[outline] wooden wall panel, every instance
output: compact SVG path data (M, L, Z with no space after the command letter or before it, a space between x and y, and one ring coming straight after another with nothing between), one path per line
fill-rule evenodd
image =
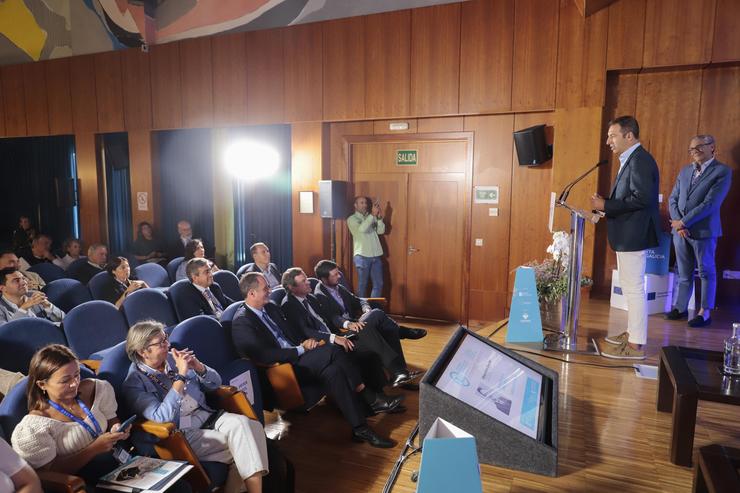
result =
M644 147L649 150L656 160L660 171L660 192L665 197L660 209L667 219L667 200L681 165L688 163L687 149L689 140L697 131L701 94L701 70L685 70L687 71L645 73L640 75L638 81L637 107L636 116L640 125L640 139Z
M514 30L514 55L512 105L513 111L553 109L555 104L555 91L559 3L551 0L516 0L515 5Z
M365 68L364 64L365 52L364 20L361 16L352 18L335 20L323 23L323 120L344 120L365 118Z
M291 179L292 185L293 265L302 267L309 276L314 276L313 268L318 261L325 257L326 252L323 243L322 220L319 213L318 181L322 179L322 125L319 121L315 123L301 123L293 124L291 129L292 149ZM310 214L300 214L299 209L299 191L312 191L314 198L314 212Z
M514 0L476 0L462 3L460 63L460 113L478 113L507 111L511 109L514 29Z
M418 120L418 133L452 132L456 132L463 131L464 127L464 117L440 117L438 118L426 118Z
M93 132L98 130L98 113L95 84L95 75L94 58L93 54L70 58L70 81L72 108L72 116L75 133Z
M410 107L412 115L425 115L454 114L458 112L459 104L460 34L460 4L449 4L412 10L411 47L411 74Z
M606 57L608 22L608 10L604 9L584 19L572 0L560 0L556 93L556 108L573 108L603 105L606 73Z
M251 124L279 123L284 121L284 40L284 30L280 29L273 30L246 32L247 70L247 121Z
M154 190L152 184L152 165L151 132L146 129L128 130L128 138L130 169L130 186L132 210L132 223L134 234L134 238L136 238L137 226L140 222L145 221L153 223L155 218L154 214L153 201ZM137 196L138 192L144 192L148 194L148 210L144 211L139 210L137 203Z
M130 130L152 129L152 92L149 60L150 55L138 49L129 49L121 51L121 58L123 77L123 94L124 120L126 128Z
M213 75L211 57L211 37L202 37L180 41L180 58L182 101L182 114L183 126L187 128L195 127L200 128L213 126L213 94L212 79Z
M646 0L619 0L609 6L608 11L609 24L608 31L607 66L607 70L642 68L645 25L645 8Z
M546 249L552 240L548 227L550 194L552 190L552 162L536 167L519 166L515 151L511 155L513 170L511 188L512 195L509 257L508 270L510 272L508 293L513 287L513 272L517 267L533 260L542 260L547 256ZM552 126L554 122L554 113L529 113L515 115L514 129L519 129L538 124L548 125L547 132L548 143L552 143Z
M214 125L223 126L245 124L247 120L247 65L245 33L236 33L225 35L215 36L211 39L212 43L213 99Z
M120 52L119 51L101 53L94 55L96 97L98 109L98 131L103 132L115 132L124 130L123 90L122 86L123 80L122 76Z
M50 135L73 134L72 105L70 82L70 60L66 58L47 60L44 64L46 71L46 84L49 122L49 131Z
M723 204L721 211L723 235L719 240L717 249L718 295L723 303L736 303L740 298L740 282L733 280L724 280L721 272L725 269L740 270L740 227L738 227L737 212L740 205L740 132L740 90L740 66L709 68L703 71L703 82L700 114L697 133L714 135L716 142L716 153L718 160L733 168L733 182L729 193Z
M716 0L651 0L646 3L645 24L645 40L643 58L643 67L660 67L676 65L686 65L708 63L711 58L714 33L714 24Z
M313 121L318 121L322 120L323 103L322 78L323 53L322 48L322 25L317 23L293 26L284 30L284 113L286 122Z
M99 194L99 179L97 171L96 148L96 137L94 132L76 132L75 137L75 147L78 177L79 181L79 215L81 236L87 246L100 241L106 237L101 230L101 211L105 211L105 207L101 202L102 198Z
M160 45L155 45L150 48L150 62L152 105L153 128L160 129L180 128L183 126L182 93L180 65L179 42Z
M717 5L712 52L712 62L735 61L740 60L740 31L738 28L738 20L740 20L740 3L736 0L717 0Z
M23 65L12 65L0 68L0 91L2 92L4 111L5 134L10 137L27 136L27 125L25 111L25 96L23 72Z
M365 110L367 118L382 117L403 117L410 115L410 98L411 14L409 10L398 11L366 16L364 29L365 43Z
M409 133L418 133L418 119L397 119L395 120L377 120L373 121L373 132L375 135L386 134ZM402 122L407 124L409 127L405 130L390 130L390 124L396 122Z
M511 187L512 171L512 162L508 159L496 159L496 156L511 156L513 152L511 134L514 128L514 115L494 115L496 116L465 117L465 131L475 132L473 154L473 186L499 185L499 203L495 205L487 204L473 204L471 214L471 239L483 239L483 247L471 246L470 257L469 300L469 319L474 320L498 320L505 317L505 311L510 294L508 288L508 277L509 239L512 193ZM498 208L498 216L489 216L489 208Z
M31 63L22 65L23 73L24 91L25 107L27 127L27 135L32 136L43 136L49 134L49 124L46 81L44 63Z

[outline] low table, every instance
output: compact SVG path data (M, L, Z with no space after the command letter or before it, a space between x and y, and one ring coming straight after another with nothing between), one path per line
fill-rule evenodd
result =
M736 405L740 405L740 385L736 382L732 382L722 374L723 352L674 346L661 347L660 353L657 398L657 411L672 412L672 433L670 459L672 463L683 466L691 466L698 399Z
M696 467L692 492L697 493L737 493L740 489L740 475L738 471L740 467L740 450L716 444L699 448L699 459Z

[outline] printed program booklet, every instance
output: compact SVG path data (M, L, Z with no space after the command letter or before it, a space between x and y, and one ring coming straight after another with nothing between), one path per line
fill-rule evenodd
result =
M193 466L183 461L171 461L148 457L136 456L127 462L101 478L97 486L109 490L136 493L163 492L190 470Z

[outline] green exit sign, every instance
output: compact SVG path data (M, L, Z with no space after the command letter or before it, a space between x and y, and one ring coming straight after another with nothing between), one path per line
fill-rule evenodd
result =
M418 159L417 150L397 150L396 157L396 166L416 166L418 163Z

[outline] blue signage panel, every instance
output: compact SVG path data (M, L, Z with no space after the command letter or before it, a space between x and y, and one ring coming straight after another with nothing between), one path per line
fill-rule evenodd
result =
M534 270L529 267L519 267L516 272L514 289L512 299L506 339L506 343L542 342L543 338L539 304L538 300Z

